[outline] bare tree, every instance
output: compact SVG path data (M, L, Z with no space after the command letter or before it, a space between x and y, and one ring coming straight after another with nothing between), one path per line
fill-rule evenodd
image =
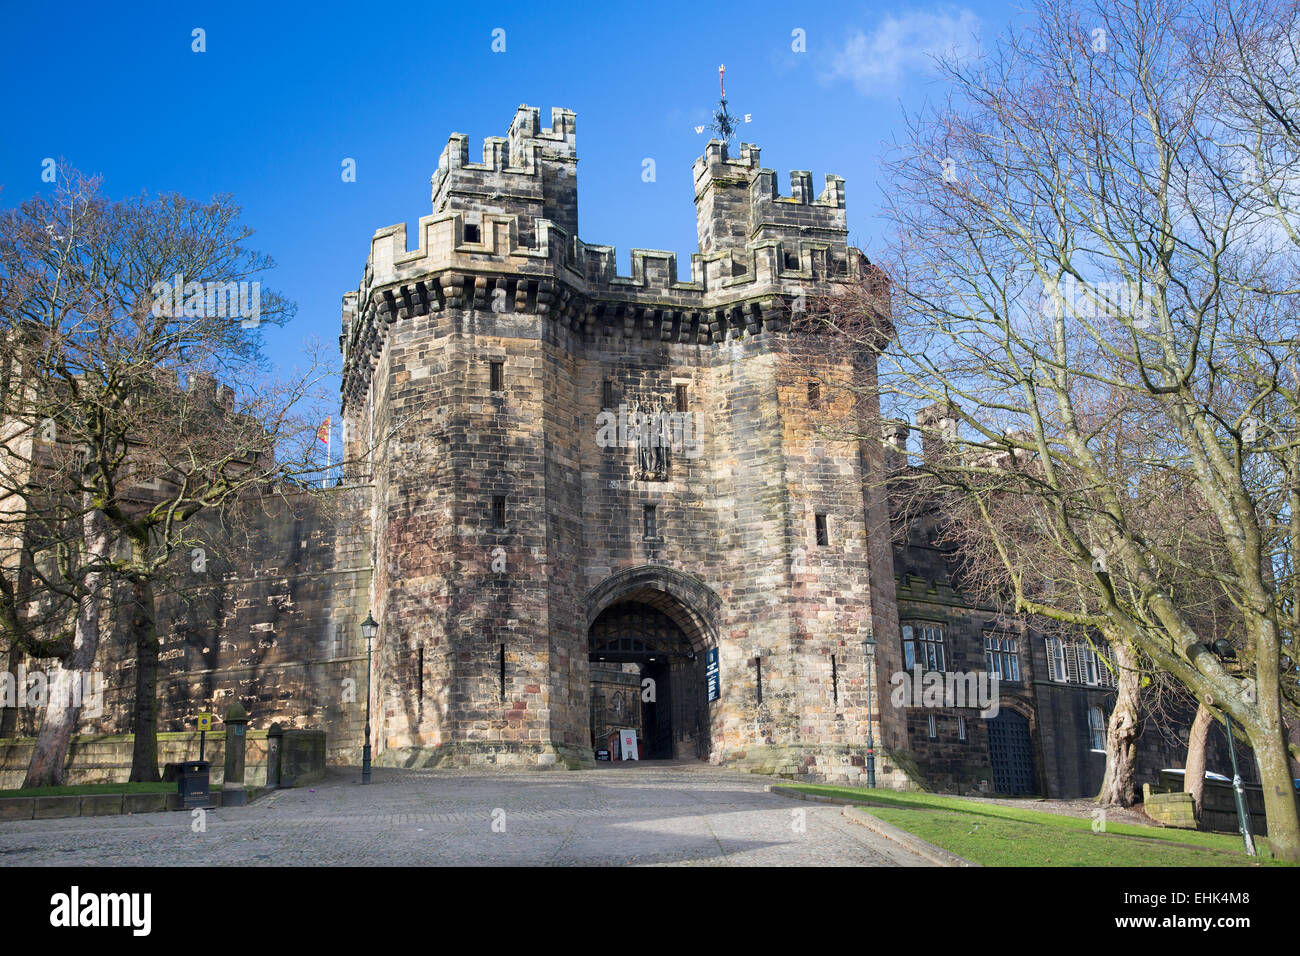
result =
M0 619L9 642L36 656L58 658L64 671L85 671L94 659L104 602L115 584L129 588L130 600L112 608L136 646L133 780L157 780L155 691L158 657L154 587L176 554L192 544L193 518L247 494L262 494L286 482L303 487L322 470L311 454L326 370L317 359L285 382L272 378L259 351L259 328L291 318L293 305L261 287L261 277L274 263L245 246L251 234L227 196L203 204L174 195L110 203L99 194L99 183L64 169L54 197L33 199L0 218L0 298L4 316L5 438L0 500L5 550L0 565ZM60 782L77 711L50 698L25 786ZM217 388L217 374L231 385Z
M849 350L875 348L887 313L898 334L883 356L879 384L893 415L939 404L948 414L922 431L922 443L945 451L917 458L917 468L936 489L963 503L983 545L1001 562L1017 610L1107 636L1113 646L1130 646L1241 728L1254 750L1262 780L1272 849L1281 859L1300 860L1300 832L1283 723L1283 705L1295 692L1292 657L1299 476L1295 466L1300 387L1296 372L1297 256L1271 209L1242 184L1239 146L1224 141L1223 85L1231 83L1231 39L1206 27L1222 20L1220 0L1188 5L1156 0L1121 4L1042 0L1027 28L1013 30L969 61L943 60L952 93L945 104L913 118L889 168L888 213L896 232L884 269L894 282L886 309L877 281L817 316ZM1221 635L1205 631L1206 605L1230 608L1238 665L1226 664L1207 645ZM862 437L880 441L879 422L862 426Z

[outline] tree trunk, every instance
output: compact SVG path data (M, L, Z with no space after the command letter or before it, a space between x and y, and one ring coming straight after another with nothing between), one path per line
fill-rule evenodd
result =
M23 653L16 645L10 647L6 655L7 659L6 669L15 682L14 689L14 707L0 706L0 738L11 738L16 736L20 701L18 697L23 691L16 684L18 667L22 660Z
M157 703L156 694L159 648L156 626L154 595L151 583L148 578L132 581L131 631L136 644L136 669L132 764L129 780L133 782L158 782L160 778L157 755Z
M1202 701L1198 706L1194 720L1189 731L1188 748L1185 764L1184 783L1184 791L1193 796L1197 820L1201 815L1205 779L1206 747L1209 729L1214 719L1212 710Z
M1295 790L1290 771L1289 762L1284 744L1280 743L1266 754L1256 750L1261 776L1270 849L1275 859L1295 863L1300 862L1300 821L1297 814Z
M105 578L103 571L87 574L84 584L87 592L79 599L72 650L65 659L56 663L53 674L47 678L45 710L23 788L62 785L65 780L67 755L82 705L82 689L88 684L99 642L101 596L99 592ZM88 508L83 517L83 538L87 560L91 562L108 553L108 537L101 512Z
M1098 803L1104 806L1130 807L1137 801L1136 774L1137 743L1140 727L1140 676L1137 666L1137 656L1131 645L1121 640L1113 644L1117 669L1117 699L1108 722L1105 745L1106 767Z
M0 709L0 738L10 738L20 735L20 712L24 702L18 698L25 692L16 685L18 669L25 656L25 651L14 642L8 650L7 661L7 671L15 677L15 707ZM30 594L32 571L34 561L30 544L25 544L21 550L17 594L22 595Z
M1300 862L1300 820L1284 728L1277 708L1265 705L1260 708L1266 722L1251 738L1262 786L1270 849L1275 859L1296 863ZM1276 722L1267 721L1270 711L1277 715ZM1277 691L1273 691L1276 702Z

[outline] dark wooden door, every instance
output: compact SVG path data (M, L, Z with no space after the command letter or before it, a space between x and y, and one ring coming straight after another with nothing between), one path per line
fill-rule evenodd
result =
M1037 793L1033 751L1028 719L1015 711L1003 708L997 716L988 721L990 760L994 775L994 788L999 793L1016 795Z

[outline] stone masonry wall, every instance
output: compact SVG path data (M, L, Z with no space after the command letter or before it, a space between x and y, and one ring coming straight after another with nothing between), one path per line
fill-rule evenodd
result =
M796 775L860 775L866 726L866 639L873 629L872 566L881 556L867 533L869 459L855 442L830 443L817 436L804 381L789 381L778 342L789 321L789 294L816 292L850 271L842 180L830 176L820 197L803 170L791 174L791 196L782 197L750 144L732 158L712 142L693 171L701 242L687 282L679 282L673 254L634 249L630 277L615 275L613 250L577 239L575 120L569 111L553 111L551 128L541 129L536 110L521 106L506 137L486 141L481 164L470 162L466 137L452 135L433 179L433 215L420 221L418 244L408 250L404 225L377 231L360 287L343 297L344 403L349 455L371 454L376 568L372 600L380 626L376 691L378 760L406 765L471 762L578 766L591 762L588 629L595 614L619 600L651 603L680 624L696 657L672 662L678 754L701 751L714 760ZM635 449L601 443L600 416L638 402L674 410L677 386L684 386L700 444L698 457L676 447L666 476L639 474ZM720 650L721 699L707 708L707 740L685 740L696 670L714 645ZM813 516L826 514L831 540L818 547ZM504 527L492 524L495 496L506 499ZM656 507L657 535L644 534L646 506ZM493 362L501 363L502 388L489 388Z
M365 616L370 573L368 524L363 507L364 494L353 488L331 488L320 501L294 492L249 503L235 529L219 530L214 518L197 518L204 543L201 561L191 551L177 554L172 574L157 594L157 625L160 643L157 691L160 735L192 731L196 714L210 711L220 717L236 699L247 709L250 730L264 731L275 721L287 728L326 729L330 762L358 762L364 721L365 654L358 625ZM102 641L95 665L105 681L102 711L83 708L76 732L91 742L130 731L134 694L136 651L121 620L115 620ZM20 736L35 733L37 713L24 708L15 729ZM24 666L35 670L41 663L28 660Z

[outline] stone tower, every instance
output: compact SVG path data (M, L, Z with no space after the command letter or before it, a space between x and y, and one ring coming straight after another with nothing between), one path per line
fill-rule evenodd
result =
M578 238L576 116L557 108L543 129L537 108L519 107L505 137L486 140L481 163L470 163L466 136L452 134L432 179L433 214L420 219L416 248L408 250L405 224L375 233L360 286L342 298L343 412L348 456L372 462L373 614L379 622L373 699L377 762L393 764L590 765L594 703L602 676L639 674L645 743L660 755L832 776L856 774L867 730L864 638L897 631L886 516L868 488L875 454L855 443L829 443L814 432L807 383L783 376L777 342L789 327L793 296L818 294L869 266L848 246L843 179L830 175L817 196L809 172L792 172L790 196L779 195L774 171L760 167L758 147L743 143L735 159L715 140L693 167L699 246L683 283L672 252L632 249L630 276L617 275L614 250ZM717 660L717 698L710 701L707 668Z

